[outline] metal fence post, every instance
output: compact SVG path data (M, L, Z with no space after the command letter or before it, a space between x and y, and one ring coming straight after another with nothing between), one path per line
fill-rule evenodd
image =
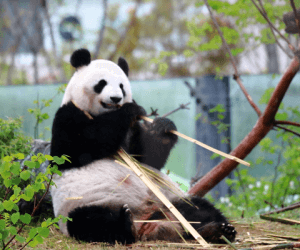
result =
M230 153L230 126L226 132L218 134L216 126L212 125L211 122L218 120L217 113L210 113L209 110L219 104L223 104L226 109L225 118L222 122L230 125L231 122L230 117L229 77L223 77L223 79L218 79L213 74L196 79L196 91L195 95L197 102L196 114L202 113L201 117L196 122L196 139L210 146L220 150L226 153ZM197 167L197 174L196 178L200 178L213 168L221 161L220 157L213 159L211 157L213 153L201 147L197 147L196 151ZM229 188L223 179L212 191L211 194L217 199L230 193ZM229 138L229 144L221 142L223 137Z

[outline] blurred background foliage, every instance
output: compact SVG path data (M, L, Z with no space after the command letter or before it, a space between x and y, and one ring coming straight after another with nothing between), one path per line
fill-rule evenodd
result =
M82 47L88 48L92 53L93 58L102 58L116 61L118 57L122 56L128 60L131 70L130 78L134 80L157 79L164 77L193 77L208 74L214 74L227 75L232 73L227 54L214 26L202 1L194 0L171 0L167 1L153 0L128 0L120 2L115 0L104 0L95 2L91 0L56 0L52 1L42 0L32 0L14 1L0 0L1 15L0 22L0 67L1 71L0 80L0 85L39 84L65 82L72 76L73 70L69 64L69 57L73 50ZM233 2L211 0L209 3L214 11L218 22L221 28L242 73L281 73L288 62L291 53L287 52L287 45L283 45L283 50L277 47L276 41L267 24L253 4L249 1L238 0ZM283 14L292 10L288 0L280 1L269 0L262 2L270 21L280 30L284 29L282 18ZM292 42L298 42L295 35L284 35ZM281 38L275 33L276 40L282 42ZM300 0L295 0L296 7L300 5Z

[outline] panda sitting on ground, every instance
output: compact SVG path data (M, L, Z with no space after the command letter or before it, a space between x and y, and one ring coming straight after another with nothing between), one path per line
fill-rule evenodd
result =
M56 176L54 180L56 186L52 187L51 192L55 217L61 214L69 217L73 220L58 224L62 232L79 240L91 242L104 242L113 243L117 242L129 244L141 240L166 240L175 242L182 240L174 228L187 238L192 238L179 223L169 223L161 209L172 220L177 220L132 171L118 164L113 157L121 146L130 154L134 155L143 165L153 170L166 180L171 181L168 177L159 171L164 165L171 150L177 141L177 136L168 132L176 129L174 123L166 118L156 118L148 128L139 120L139 116L145 115L145 110L133 101L130 83L128 79L129 68L127 62L123 58L119 58L118 64L105 60L92 60L89 51L85 49L81 49L74 52L71 57L71 64L76 70L66 89L62 104L55 115L52 131L51 156L57 156L66 155L70 156L71 163L66 162L58 167L63 176ZM219 210L206 200L199 197L191 197L182 192L182 196L189 199L193 205L187 203L171 191L161 190L188 221L200 221L202 224L193 224L195 228L207 241L217 243L224 242L219 238L223 235L232 242L235 238L236 232ZM153 223L133 222L135 220L163 220ZM80 199L66 199L71 197L80 197Z

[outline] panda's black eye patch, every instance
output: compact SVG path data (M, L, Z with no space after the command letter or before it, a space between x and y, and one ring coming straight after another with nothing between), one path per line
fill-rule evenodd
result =
M103 79L99 81L97 85L94 86L94 91L98 94L100 94L105 86L107 85L107 82Z
M123 97L127 96L126 95L126 93L123 87L123 84L122 83L120 84L119 85L122 91Z

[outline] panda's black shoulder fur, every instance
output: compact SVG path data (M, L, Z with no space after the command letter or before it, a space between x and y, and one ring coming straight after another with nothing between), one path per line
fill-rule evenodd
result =
M119 109L115 111L102 114L97 116L93 116L92 120L87 117L84 112L79 109L71 102L70 102L60 107L55 116L52 129L51 156L60 156L64 154L70 156L71 163L66 163L60 166L60 170L83 166L100 159L108 157L117 152L121 145L124 141L130 126L137 116L144 115L145 111L139 105L132 103L126 103Z
M160 170L165 164L171 150L177 141L177 136L165 131L176 130L176 126L168 118L157 118L148 128L136 121L137 116L145 115L145 110L135 103L126 103L120 109L93 117L93 120L89 119L84 112L78 109L71 101L61 107L57 112L54 119L52 130L51 156L60 156L64 154L70 156L71 163L66 162L65 164L58 166L61 170L84 166L94 161L109 157L116 153L121 146L130 154L134 154L139 161Z

